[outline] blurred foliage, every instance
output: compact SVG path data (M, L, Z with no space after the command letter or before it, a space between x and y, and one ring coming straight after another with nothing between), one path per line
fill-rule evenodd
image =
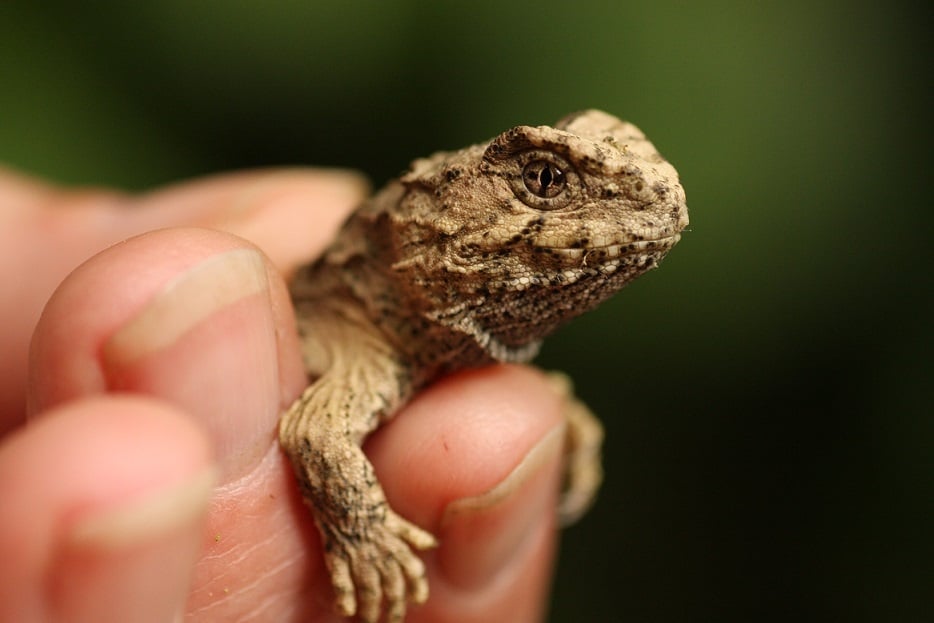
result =
M921 3L819 2L515 2L189 2L162 0L135 2L0 4L0 161L61 182L143 188L212 171L277 164L319 164L362 168L379 183L402 169L412 157L485 139L517 123L546 123L580 107L600 107L636 122L679 169L688 194L693 226L659 271L641 280L598 312L560 332L546 347L541 364L568 370L607 425L607 486L593 514L565 534L550 621L909 621L931 612L934 427L931 416L932 337L930 139L926 30Z

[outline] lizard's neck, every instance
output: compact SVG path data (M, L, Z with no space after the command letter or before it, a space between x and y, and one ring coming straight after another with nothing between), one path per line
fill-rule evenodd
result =
M371 264L363 263L337 271L322 263L310 266L307 274L293 282L292 295L296 301L309 301L346 315L358 323L364 318L383 334L395 350L411 363L417 385L425 384L444 374L497 362L525 362L537 355L540 341L515 345L505 342L484 327L478 307L485 307L482 300L438 310L428 309L416 314L412 301L402 301L397 288L376 271Z

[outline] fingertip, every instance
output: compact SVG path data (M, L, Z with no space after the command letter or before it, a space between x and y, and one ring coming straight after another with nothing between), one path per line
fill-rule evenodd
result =
M316 256L330 240L349 212L369 194L369 183L363 175L352 170L312 168L283 168L235 172L171 186L137 198L136 227L141 230L183 223L198 224L223 230L249 240L264 250L278 268L286 272Z
M425 556L430 570L431 599L411 614L412 621L429 620L442 615L466 621L502 620L533 621L542 614L552 569L556 539L556 508L560 483L565 428L560 399L540 372L520 366L498 366L452 376L424 392L368 447L391 504L404 516L436 532L441 548Z
M370 191L370 184L363 175L355 171L334 169L285 169L271 173L243 191L244 200L224 229L252 241L266 252L274 264L286 273L291 273L293 269L314 259L331 240L349 213L365 199Z
M494 488L519 466L531 450L553 431L564 426L561 398L553 392L546 377L534 368L512 365L498 365L460 373L441 380L416 396L389 425L376 432L367 443L366 448L395 507L418 524L434 528L441 524L445 508L455 500L480 495Z
M242 239L221 232L199 229L171 229L146 233L100 253L73 272L53 295L37 327L31 351L30 408L33 412L83 396L104 392L126 391L159 397L181 407L205 425L217 450L225 481L236 477L259 463L274 440L275 421L283 404L299 390L304 380L287 290L279 274L256 248Z
M0 451L0 550L4 553L0 567L0 620L168 620L183 605L194 562L199 552L205 510L212 487L213 461L207 437L190 418L167 405L136 397L120 396L83 400L56 408L6 440Z

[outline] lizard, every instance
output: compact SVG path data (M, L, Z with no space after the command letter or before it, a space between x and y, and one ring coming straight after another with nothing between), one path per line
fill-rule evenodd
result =
M408 603L422 604L429 596L424 564L414 551L436 546L435 537L392 511L361 445L365 437L390 419L418 390L447 373L497 362L527 362L537 354L542 338L574 317L594 307L635 278L658 265L688 223L685 194L675 170L636 126L595 109L567 116L551 126L517 126L484 143L415 160L404 173L354 210L323 255L297 272L290 286L306 369L313 382L280 418L279 442L293 465L301 494L319 528L338 613L374 623L384 615L391 623L403 622ZM568 392L565 489L559 511L564 519L573 520L588 508L601 481L600 452L603 428L582 402L571 397L569 384L558 381Z

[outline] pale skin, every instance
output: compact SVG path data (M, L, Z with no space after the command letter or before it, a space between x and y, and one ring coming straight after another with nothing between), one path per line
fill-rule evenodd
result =
M332 587L322 562L319 538L301 503L290 468L278 448L275 435L278 416L306 387L288 296L281 276L316 256L366 190L357 177L324 171L273 171L227 175L132 197L104 190L68 190L0 168L0 389L0 610L0 621L169 621L181 612L187 621L340 621L331 609ZM561 447L547 442L563 430L561 400L539 372L520 366L500 366L454 376L424 391L365 445L393 508L440 539L441 547L424 554L433 599L409 612L406 621L537 621L543 619L556 536L554 508L560 486ZM462 513L444 514L455 501L476 498L500 484L535 448L543 458L495 504L461 505ZM230 275L225 296L194 303L203 276ZM144 316L153 301L160 302L162 314Z

